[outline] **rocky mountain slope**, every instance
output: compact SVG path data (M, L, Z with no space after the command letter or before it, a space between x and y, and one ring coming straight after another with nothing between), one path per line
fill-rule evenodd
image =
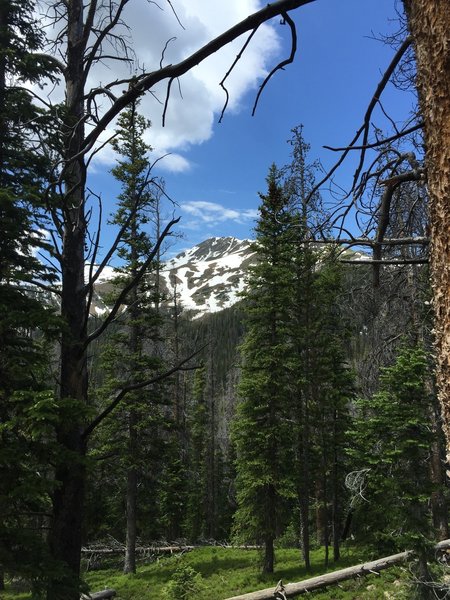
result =
M244 289L245 276L249 265L255 261L255 253L250 249L251 240L241 240L231 237L215 237L206 240L178 255L164 264L160 272L160 288L168 306L173 306L175 295L178 308L189 312L194 319L200 317L207 313L217 312L233 305L238 299L238 293ZM111 291L111 280L114 276L113 269L107 267L96 285L91 308L91 315L102 316L109 310L104 300L105 296Z
M180 307L191 312L194 317L208 313L217 312L234 304L238 299L238 293L244 289L245 275L249 265L255 262L255 253L250 249L251 240L241 240L231 237L215 237L206 240L190 249L183 252L167 262L161 271L162 281L162 291L172 304L175 293Z
M178 308L189 312L192 318L198 318L206 314L220 311L233 305L239 298L238 294L244 289L248 266L256 262L256 254L251 247L251 240L240 240L233 237L212 237L168 260L162 267L160 273L160 288L167 306L174 306L175 295ZM107 267L95 287L91 315L102 316L109 310L104 301L105 295L111 291L111 280L114 275L113 268ZM353 260L364 256L361 252L347 251L344 256Z

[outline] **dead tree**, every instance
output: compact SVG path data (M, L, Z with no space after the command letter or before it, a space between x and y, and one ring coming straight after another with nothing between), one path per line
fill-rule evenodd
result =
M92 287L120 242L120 235L97 269L92 269L89 281L85 282L85 248L88 241L88 218L86 206L86 185L88 165L100 136L117 115L133 101L162 82L167 82L167 108L172 83L217 51L243 34L249 35L243 51L259 25L278 15L288 24L292 35L292 54L274 68L269 76L293 60L296 39L295 25L287 12L308 4L314 0L279 0L269 4L214 39L179 63L143 73L126 81L114 82L89 90L86 82L97 62L111 60L108 44L115 50L122 49L121 60L129 60L129 55L121 40L120 29L128 0L106 1L91 0L86 5L80 0L51 3L60 32L51 61L59 67L65 90L64 108L55 113L61 159L56 168L52 191L60 193L58 206L52 205L55 224L55 255L61 267L61 311L65 324L61 337L61 361L59 383L61 408L72 406L70 418L61 418L56 428L56 436L63 458L55 467L56 486L54 495L50 539L51 554L66 565L68 577L56 577L49 587L47 600L79 600L77 579L79 574L85 479L85 458L89 436L133 386L132 382L120 390L107 409L89 422L85 412L89 404L87 354L90 343L102 334L117 313L118 305L97 331L88 336L87 323ZM433 283L437 318L438 378L439 394L445 420L448 445L450 449L450 379L448 355L450 351L450 304L447 296L450 274L448 267L450 248L449 210L446 204L450 190L449 150L450 122L449 64L448 36L450 15L447 0L404 0L418 59L418 84L421 98L427 154L427 174L431 205ZM175 222L173 218L163 232L149 258L150 263ZM110 102L109 108L100 113L102 103ZM127 288L119 300L124 301L131 288ZM139 272L135 283L145 274L144 269Z
M58 379L61 413L55 432L61 458L55 466L55 489L52 500L52 513L49 543L52 556L65 566L65 575L55 575L48 586L47 600L78 600L83 512L86 476L85 458L90 435L136 385L143 387L142 383L125 382L107 408L88 421L89 393L87 358L89 345L102 334L114 319L133 288L144 276L148 266L156 256L163 241L170 233L178 219L170 220L132 283L123 290L109 315L97 330L89 334L87 325L94 284L118 248L126 223L98 267L92 267L98 254L99 235L90 236L86 186L88 167L99 143L99 137L119 113L144 93L151 92L156 84L167 81L166 109L169 101L172 83L208 57L244 33L250 38L259 26L267 20L280 15L289 22L287 12L313 0L281 0L267 6L231 28L179 63L155 69L119 82L115 80L90 90L87 83L96 63L117 60L131 62L129 50L123 41L124 13L128 0L108 1L91 0L87 4L80 0L64 2L48 2L48 17L54 10L54 22L59 32L51 50L50 61L59 68L65 95L64 107L54 108L57 145L60 156L49 191L52 201L49 205L54 219L54 255L59 262L61 277L61 314L64 321L60 342L61 351L60 371ZM86 250L93 240L89 260L91 264L89 280L85 282ZM295 27L290 23L294 48L295 44ZM107 106L102 113L101 103Z

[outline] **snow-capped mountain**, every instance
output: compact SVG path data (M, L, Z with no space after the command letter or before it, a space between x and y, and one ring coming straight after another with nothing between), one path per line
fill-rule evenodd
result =
M217 312L234 304L238 299L237 294L244 289L244 280L248 265L255 262L255 252L250 248L251 240L241 240L231 237L215 237L206 240L190 249L183 252L167 262L161 271L162 283L162 290L170 303L176 295L179 306L192 312L194 317L210 312Z
M245 276L249 265L255 262L256 254L250 248L251 240L241 240L231 237L216 237L205 240L164 263L160 271L160 290L164 298L163 304L173 307L175 295L178 308L184 311L189 311L192 318L197 318L206 313L217 312L234 304L238 299L238 293L244 289ZM110 309L106 299L113 288L112 283L115 273L111 267L106 267L95 286L90 311L91 316L103 317Z
M207 313L217 312L231 306L240 299L238 295L244 288L248 267L256 262L256 254L251 247L252 240L240 240L233 237L213 237L181 253L164 263L160 271L160 290L164 298L163 302L167 307L174 306L175 300L179 309L189 311L191 318L198 318ZM102 316L111 309L104 300L112 290L113 268L107 267L95 286L91 308L91 315ZM367 256L362 253L349 250L344 252L343 257L353 260Z

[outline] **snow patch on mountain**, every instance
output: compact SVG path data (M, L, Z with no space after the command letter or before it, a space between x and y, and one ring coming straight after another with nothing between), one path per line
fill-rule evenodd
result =
M208 312L216 312L224 309L232 305L239 299L238 294L243 291L246 271L249 264L254 262L256 253L250 248L251 240L240 240L233 237L213 237L181 253L166 263L161 272L163 283L162 288L169 304L173 304L173 299L176 293L177 302L183 309L192 312L194 318L199 317Z

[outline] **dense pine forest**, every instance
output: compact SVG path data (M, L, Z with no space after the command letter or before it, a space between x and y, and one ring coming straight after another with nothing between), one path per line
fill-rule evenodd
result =
M397 68L395 86L419 90L417 111L393 135L372 127L370 106L362 129L350 146L361 153L348 191L334 187L333 170L326 174L312 155L301 124L286 132L289 161L267 166L249 255L236 276L241 292L222 309L197 313L184 306L176 273L164 280L171 237L183 232L170 197L170 182L157 175L147 138L152 125L142 110L142 97L160 81L169 81L166 110L172 82L224 45L275 16L289 25L295 42L295 26L287 12L308 2L275 1L181 63L150 72L137 71L125 81L88 87L92 66L115 58L128 61L131 50L114 28L124 25L125 2L35 2L8 0L0 4L0 519L0 589L7 598L70 600L119 580L120 598L223 598L275 584L281 578L304 578L409 550L408 569L392 576L402 587L395 598L445 598L447 593L445 543L437 553L436 544L448 539L448 484L445 466L448 445L446 307L445 219L439 204L449 185L439 171L426 94L427 77L416 18L422 2L407 1L399 22L416 36L415 56L410 37L392 41L397 53L378 94ZM114 154L116 164L109 174L119 189L111 214L104 215L99 193L90 188L91 159L104 148ZM228 589L218 575L227 561L231 573L245 566L249 573ZM382 592L349 588L328 598L376 598ZM64 88L64 101L47 101L37 92L49 85ZM95 219L115 232L110 248L104 248ZM39 26L38 9L57 27L54 40ZM435 114L449 116L447 96ZM109 124L115 128L107 142L101 137ZM207 280L199 295L212 293ZM336 169L350 151L344 147ZM220 579L205 585L206 574Z

